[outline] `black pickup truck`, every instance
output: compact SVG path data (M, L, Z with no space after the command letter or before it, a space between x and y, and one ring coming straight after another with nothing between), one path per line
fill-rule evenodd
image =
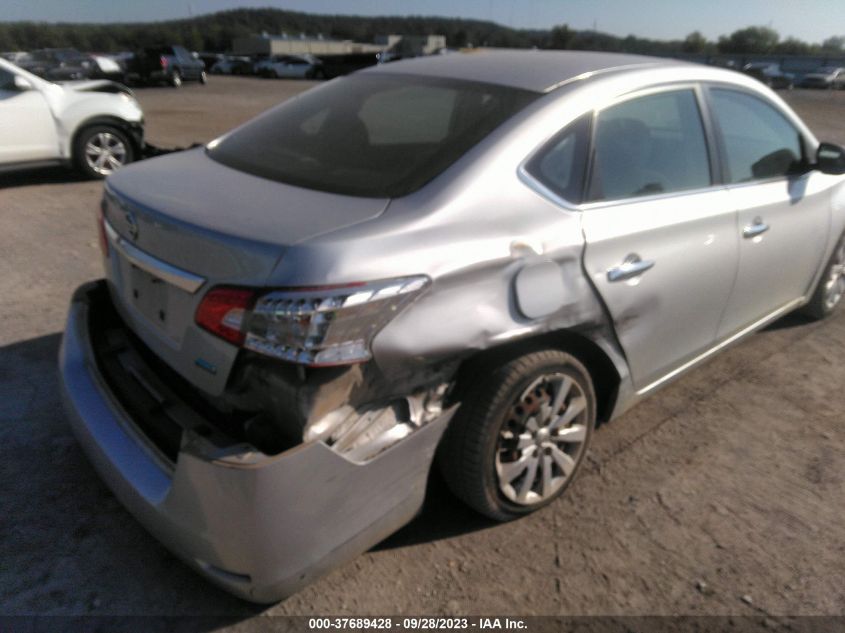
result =
M159 46L146 48L138 52L127 62L127 77L129 81L140 83L166 83L175 87L180 87L184 81L197 81L204 85L207 81L204 61L196 58L182 46Z

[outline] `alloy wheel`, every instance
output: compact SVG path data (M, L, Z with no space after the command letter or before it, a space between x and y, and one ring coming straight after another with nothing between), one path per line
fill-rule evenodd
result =
M824 293L825 308L829 311L836 307L845 293L845 239L838 244L834 253L825 284Z
M543 375L527 387L512 405L498 435L495 465L500 492L511 502L528 506L538 504L555 495L567 482L574 472L585 446L588 434L586 397L580 386L570 377L561 373Z
M87 141L84 151L85 159L90 169L102 176L107 176L126 163L128 153L124 142L114 134L107 132L98 132Z

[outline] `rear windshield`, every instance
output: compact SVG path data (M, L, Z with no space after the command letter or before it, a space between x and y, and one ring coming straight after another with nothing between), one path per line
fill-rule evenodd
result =
M234 131L208 150L211 158L225 165L257 176L311 189L364 197L399 197L417 190L444 170L499 125L540 95L534 93L493 85L426 77L364 74L335 80L284 103Z

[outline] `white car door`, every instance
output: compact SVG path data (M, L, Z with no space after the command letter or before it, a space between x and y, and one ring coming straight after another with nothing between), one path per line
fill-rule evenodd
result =
M59 141L53 116L45 97L33 86L27 89L15 85L15 73L0 67L0 164L6 164L59 158Z

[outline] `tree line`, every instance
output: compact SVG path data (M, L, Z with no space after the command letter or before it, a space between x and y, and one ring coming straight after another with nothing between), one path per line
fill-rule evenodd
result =
M0 22L0 51L27 50L71 47L82 51L101 52L123 51L164 44L180 44L193 51L230 51L234 39L258 33L322 36L332 39L372 42L376 35L393 33L415 35L442 34L450 47L487 46L498 47L589 50L651 54L725 54L832 55L845 54L845 37L833 36L817 45L792 38L781 40L777 32L767 27L751 26L712 41L695 31L682 40L659 40L630 36L620 37L595 31L575 30L564 24L547 29L514 29L488 21L439 17L408 16L373 17L311 14L274 9L234 9L187 19L142 23L87 24L19 22Z

